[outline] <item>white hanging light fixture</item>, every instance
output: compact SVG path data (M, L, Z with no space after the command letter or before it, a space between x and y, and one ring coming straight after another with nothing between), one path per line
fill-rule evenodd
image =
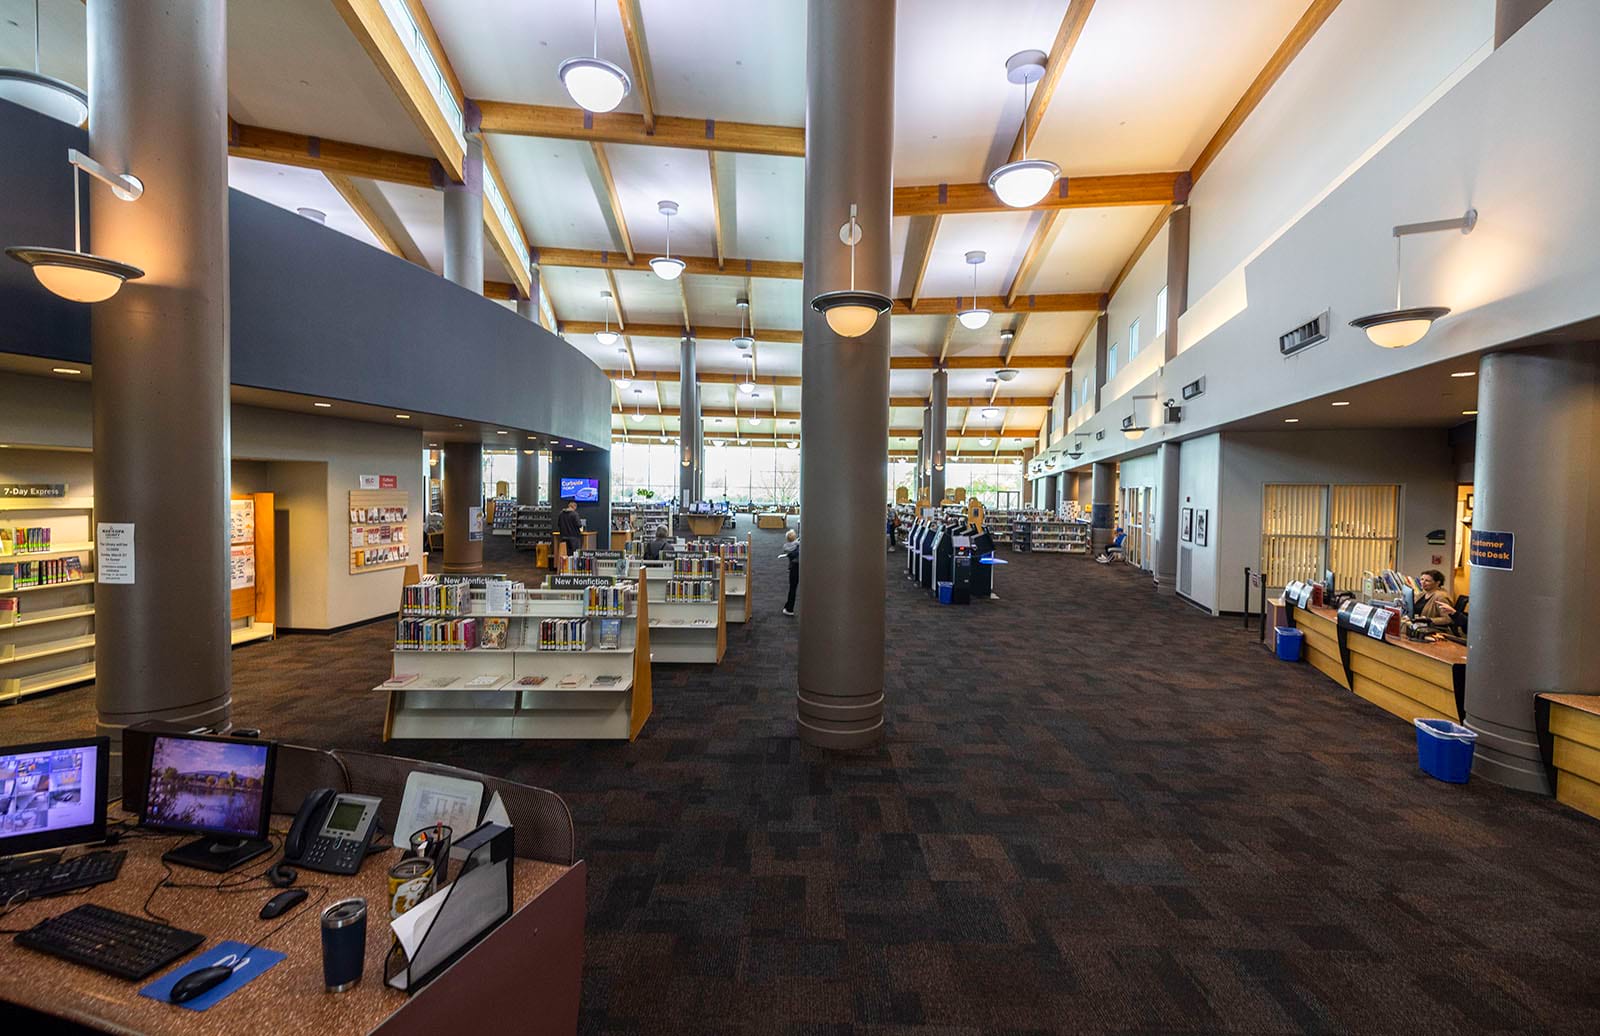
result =
M592 12L592 56L568 58L558 66L558 75L574 102L589 112L601 114L614 110L631 90L631 82L626 72L617 65L598 57L598 0L594 0Z
M613 301L613 297L610 291L602 291L601 295L605 308L603 331L594 333L595 340L601 345L609 347L615 345L619 340L620 336L618 332L612 331L609 327L609 317Z
M986 252L979 250L966 252L965 260L973 269L973 298L971 306L958 312L958 318L962 325L970 330L978 330L984 327L990 318L991 310L980 307L978 299L978 283L977 279L978 267L986 260Z
M642 390L634 387L633 392L635 399L635 410L632 418L635 423L640 423L644 420L644 416L640 410L640 402L642 395Z
M739 390L746 394L753 394L757 391L757 386L754 380L753 361L752 361L743 381L738 386Z
M980 415L985 420L994 420L998 415L998 411L996 407L989 406L982 409Z
M754 336L745 334L745 319L749 306L748 298L741 296L736 299L736 305L740 312L740 334L731 339L732 344L741 351L747 351L752 350L755 344Z
M86 303L103 301L116 295L124 281L144 277L144 271L127 263L83 252L81 246L81 227L80 172L86 172L108 185L116 197L125 201L135 201L143 194L143 183L131 174L117 174L75 149L68 148L68 161L74 168L74 248L70 250L31 246L6 247L6 254L30 267L41 284L53 293L68 300Z
M831 330L842 337L851 338L860 337L872 329L878 317L892 308L892 299L875 291L857 290L855 283L855 247L863 235L857 220L858 209L854 203L849 209L849 218L839 231L840 240L850 248L850 289L820 293L810 301L811 308L824 316Z
M33 69L0 68L0 98L74 126L81 127L86 123L88 115L87 97L84 91L65 81L42 74L40 63L40 25L39 2L34 0Z
M786 441L786 447L791 450L795 450L799 448L799 443L797 438L791 438Z
M980 439L980 446L987 447L992 445L994 440L990 436L985 436Z
M1463 235L1471 233L1477 221L1477 209L1469 209L1463 217L1394 226L1393 231L1396 242L1396 300L1394 309L1357 317L1349 322L1351 326L1363 329L1372 343L1384 348L1404 348L1416 343L1428 333L1433 322L1449 313L1449 307L1402 307L1401 243L1404 236L1458 229Z
M649 264L653 272L662 279L671 281L681 277L686 265L682 259L672 257L670 251L670 218L678 213L679 207L675 201L664 200L658 203L658 211L666 218L665 255L650 258Z
M1013 54L1006 63L1008 81L1024 86L1024 106L1021 130L1022 154L1019 160L1001 165L992 172L988 179L988 185L1004 204L1016 208L1026 208L1035 205L1047 195L1060 177L1060 167L1053 162L1041 159L1027 159L1027 112L1030 101L1028 87L1043 77L1048 56L1038 49Z

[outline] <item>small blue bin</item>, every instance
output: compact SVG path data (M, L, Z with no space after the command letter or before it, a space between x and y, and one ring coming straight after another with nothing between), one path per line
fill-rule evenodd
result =
M953 582L941 581L937 585L937 599L940 604L952 604L953 594Z
M1477 733L1467 727L1446 719L1415 718L1419 766L1422 770L1440 781L1463 784L1468 782L1473 762Z
M1297 662L1301 660L1304 637L1303 632L1293 627L1281 627L1275 627L1275 645L1277 657L1285 661Z

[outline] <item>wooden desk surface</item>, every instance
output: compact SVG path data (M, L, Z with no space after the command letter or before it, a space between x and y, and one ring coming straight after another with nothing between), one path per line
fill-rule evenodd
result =
M1600 715L1600 695L1592 694L1580 694L1545 692L1536 696L1552 703L1595 715Z
M1383 641L1393 647L1403 649L1441 663L1453 665L1457 664L1466 665L1468 650L1466 646L1447 640L1432 642L1423 642L1413 641L1401 636L1387 635ZM1336 623L1337 619L1337 611L1323 606L1313 606L1308 609L1298 609L1304 611L1309 611L1317 617Z
M291 915L269 921L258 920L259 908L278 891L262 879L250 882L247 891L219 891L213 887L219 879L235 880L264 871L276 855L259 857L225 876L174 866L172 881L205 888L165 888L155 895L150 908L175 926L206 935L202 948L168 968L185 971L217 944L233 939L250 945L287 921L263 946L288 955L277 965L208 1010L198 1012L138 995L138 991L167 972L161 971L140 982L130 982L16 945L11 937L0 938L0 998L110 1032L149 1034L229 1034L269 1032L277 1036L322 1036L372 1032L414 998L383 984L383 963L393 939L388 927L386 871L400 857L398 849L371 855L358 875L346 877L301 870L299 883L310 895ZM23 904L5 915L3 928L21 929L85 903L95 903L142 918L141 904L163 874L161 855L190 836L150 838L141 833L120 842L127 855L117 880L73 894ZM326 906L353 895L366 899L368 910L365 971L358 986L341 994L327 994L323 985L319 916ZM514 906L519 912L570 872L584 870L518 858L514 871ZM274 818L275 832L287 830L289 817Z

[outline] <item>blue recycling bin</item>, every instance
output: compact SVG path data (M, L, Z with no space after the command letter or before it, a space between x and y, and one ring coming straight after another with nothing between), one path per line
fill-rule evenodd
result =
M939 581L937 585L937 599L939 603L947 605L952 604L953 598L953 582Z
M1468 782L1475 753L1476 732L1465 726L1446 719L1418 718L1413 721L1417 732L1418 763L1421 769L1438 780L1451 783L1463 784Z
M1303 632L1294 627L1275 627L1275 645L1277 658L1285 661L1296 662L1301 661L1304 636Z

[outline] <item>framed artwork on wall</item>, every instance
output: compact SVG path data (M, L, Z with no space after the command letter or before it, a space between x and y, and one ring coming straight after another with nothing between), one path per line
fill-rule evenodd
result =
M1180 541L1185 542L1193 542L1193 521L1194 509L1190 507L1182 507L1180 514Z
M1195 513L1193 531L1195 544L1206 547L1208 539L1208 511L1204 509L1197 509Z

